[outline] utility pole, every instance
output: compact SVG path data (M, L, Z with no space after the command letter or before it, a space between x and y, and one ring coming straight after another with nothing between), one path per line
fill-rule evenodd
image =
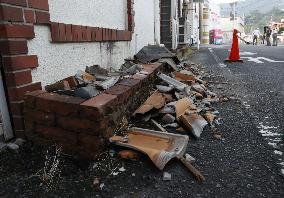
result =
M199 46L200 44L202 39L203 25L203 5L201 1L199 1L199 37L198 44L198 48L199 50Z
M233 21L233 29L237 28L236 27L236 20L235 22L236 16L236 3L238 2L233 2L233 18L234 16Z

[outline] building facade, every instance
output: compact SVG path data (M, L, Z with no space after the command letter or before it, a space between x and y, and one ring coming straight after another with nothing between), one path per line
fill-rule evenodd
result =
M30 91L39 90L44 86L74 74L79 70L84 70L86 66L99 65L104 68L109 69L113 68L118 69L126 58L130 58L141 49L145 45L160 43L160 2L156 0L110 0L106 1L98 0L16 0L2 0L0 3L0 45L1 65L0 92L1 96L0 109L0 133L1 139L4 133L6 140L10 139L13 135L12 130L16 136L20 137L25 128L23 116L23 100L24 94Z

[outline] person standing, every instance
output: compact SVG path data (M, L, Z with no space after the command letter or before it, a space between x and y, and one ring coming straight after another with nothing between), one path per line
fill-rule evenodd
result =
M267 27L266 32L266 34L267 46L271 46L270 38L271 34L271 30L270 27Z
M259 36L260 38L260 33L259 28L257 28L253 31L252 35L253 33L253 45L257 45L258 41Z
M277 40L278 30L277 26L274 26L272 33L273 42L273 46L277 46Z

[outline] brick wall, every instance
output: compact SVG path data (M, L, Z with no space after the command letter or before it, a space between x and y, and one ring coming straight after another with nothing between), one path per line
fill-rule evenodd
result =
M132 39L133 23L131 20L128 26L128 30L115 30L97 27L76 26L71 24L63 24L55 22L50 22L49 5L47 0L0 0L0 51L2 58L2 65L1 66L4 71L4 83L7 88L8 101L11 118L15 134L18 137L23 137L25 128L23 116L23 98L25 93L42 89L40 82L33 82L31 72L31 70L39 66L38 63L38 57L35 55L28 55L28 51L27 40L35 38L34 24L45 25L49 26L51 30L53 42L91 42L114 41L126 41ZM132 10L134 6L130 6L127 13L132 16L127 18L133 18L134 14ZM134 2L126 0L128 5Z
M123 117L130 117L136 108L140 106L149 95L154 84L155 74L158 70L162 68L163 64L158 64L144 65L144 69L150 75L135 75L128 79L123 80L105 92L93 98L86 100L74 97L60 95L43 91L36 91L26 94L25 99L24 111L26 128L25 134L27 138L38 144L45 144L54 142L62 146L67 152L84 154L88 154L89 157L93 157L103 149L109 137L113 135L113 132L120 123Z

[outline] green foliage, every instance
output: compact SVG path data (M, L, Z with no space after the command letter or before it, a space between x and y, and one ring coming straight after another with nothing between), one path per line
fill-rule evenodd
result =
M268 25L272 18L272 21L279 22L284 18L284 11L277 8L275 8L264 14L262 13L258 10L253 11L248 15L245 18L245 29L246 33L251 33L254 29L258 27L261 31L262 30L264 26Z

